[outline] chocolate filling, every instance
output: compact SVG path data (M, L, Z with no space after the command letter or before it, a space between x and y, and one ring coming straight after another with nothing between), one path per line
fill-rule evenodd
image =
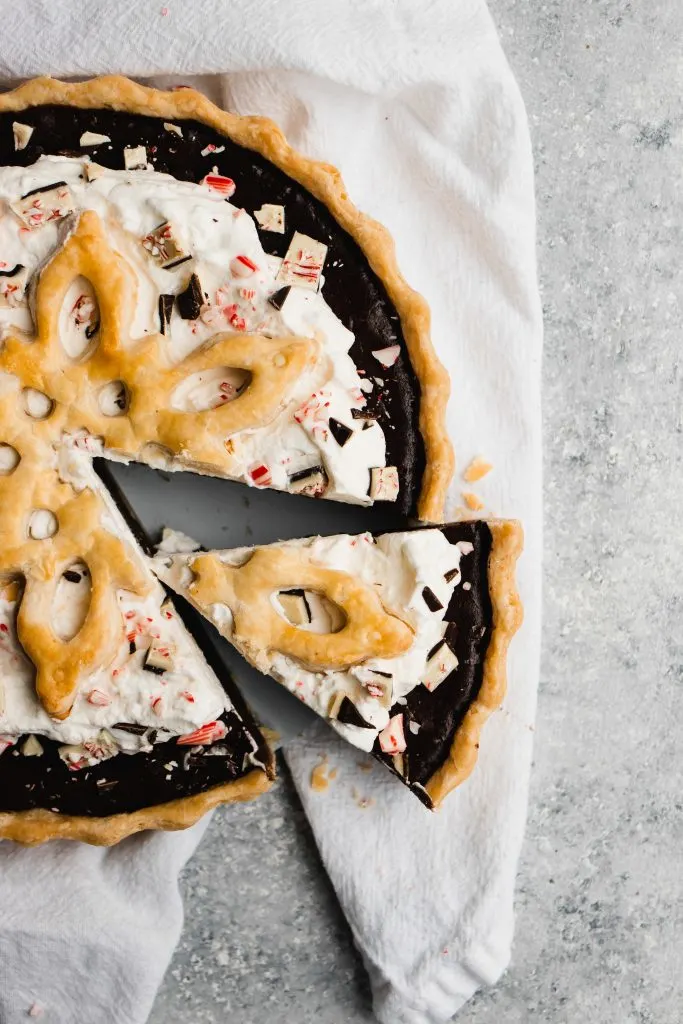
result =
M448 623L445 638L459 660L457 666L432 693L419 683L407 696L405 704L394 703L390 715L404 714L404 732L407 746L403 764L408 766L407 778L399 775L425 804L431 804L423 788L435 771L444 763L456 732L481 686L484 661L492 632L492 612L488 583L488 562L492 544L491 534L486 522L469 521L441 527L449 542L467 541L473 545L473 552L460 558L461 581L470 583L470 590L464 590L462 584L456 586L444 619ZM396 771L392 755L383 753L377 740L373 749L374 756ZM408 725L411 720L419 725L418 733L413 733Z
M285 208L285 234L259 231L265 251L283 257L294 232L299 231L329 246L324 272L323 296L344 325L354 333L355 341L350 353L358 368L371 380L377 373L377 361L371 353L398 343L406 355L390 368L382 368L383 386L374 385L367 397L367 410L380 423L386 438L387 464L400 467L400 490L394 510L408 515L414 511L424 465L424 451L418 428L419 386L408 359L398 313L359 247L335 220L326 206L259 154L240 146L198 121L180 120L183 138L164 129L162 119L107 110L84 110L54 106L37 106L21 112L22 121L35 129L25 149L15 152L12 125L17 113L0 113L0 164L28 166L45 154L91 157L94 162L115 169L124 169L124 147L146 146L148 161L157 169L182 180L200 181L215 165L220 173L233 179L237 188L231 202L252 214L266 203L281 205ZM94 146L80 146L80 136L86 131L108 136L111 141ZM200 153L210 144L226 147L223 152Z

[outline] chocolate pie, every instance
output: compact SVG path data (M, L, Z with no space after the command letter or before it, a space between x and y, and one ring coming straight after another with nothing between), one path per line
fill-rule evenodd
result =
M427 306L400 277L387 231L352 207L336 170L295 153L271 121L225 113L190 89L160 93L117 77L76 84L41 78L0 97L0 655L3 665L0 716L0 835L32 843L56 836L109 844L141 828L183 828L220 801L248 798L268 788L274 759L224 668L214 666L196 620L186 625L151 572L113 489L95 469L97 458L224 477L255 487L344 501L439 522L453 461L444 423L449 382L431 347ZM366 721L352 689L328 713L356 742L371 735L396 770L435 804L451 783L437 783L460 710L445 724L399 711L385 686L382 724ZM458 705L467 720L489 690L487 664L500 679L501 656L492 657L498 628L495 597L478 643L481 671L459 669L431 689L436 702L465 674ZM390 612L363 649L359 662L394 658L411 631L410 619ZM280 597L284 622L314 614L303 578ZM446 583L425 584L425 609L438 617ZM382 749L401 720L406 750ZM259 664L272 655L245 640L242 648ZM479 528L495 555L497 540L493 526ZM446 648L465 667L462 649L446 642Z
M324 718L351 743L388 764L428 807L437 806L471 771L476 761L481 725L501 703L505 689L505 661L508 644L522 617L514 582L515 563L522 544L521 527L510 521L470 521L392 533L317 537L252 548L177 553L184 541L167 530L153 567L162 580L194 605L257 668L273 677Z

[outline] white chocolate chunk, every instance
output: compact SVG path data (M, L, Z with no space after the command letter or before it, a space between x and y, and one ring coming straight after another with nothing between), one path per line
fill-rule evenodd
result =
M176 134L180 137L183 137L183 133L181 128L177 125L169 122L164 122L163 125L164 129L168 131Z
M459 663L457 657L445 640L438 648L427 662L426 669L421 681L431 693L457 668Z
M38 190L33 191L10 203L10 207L16 215L20 218L24 225L32 230L41 227L47 223L61 219L75 211L75 203L71 192L66 182L59 182L51 186Z
M384 367L389 368L395 364L400 354L400 345L394 345L380 350L376 350L372 352L373 357L379 361Z
M170 269L191 258L180 241L172 225L167 221L159 225L145 236L142 240L142 244L146 251L152 256L159 266L165 269Z
M86 180L89 182L96 180L106 173L106 168L94 162L89 161L84 164L84 171Z
M319 288L321 275L328 249L325 244L299 232L295 232L290 243L277 276L280 285L295 285L301 288L317 292Z
M386 753L392 754L402 753L406 748L406 742L403 727L403 712L391 717L388 725L380 732L378 737L381 750Z
M396 501L399 491L399 480L397 467L392 466L384 467L372 468L369 495L371 499L375 500Z
M29 271L27 267L21 266L9 273L0 271L0 306L15 308L20 305L25 305L26 287L29 277Z
M16 151L22 150L27 146L34 131L34 127L18 122L13 122L12 128L13 130L14 146Z
M309 624L311 621L310 609L304 593L286 592L281 591L277 598L284 614L288 621L294 625L299 626Z
M109 136L88 131L86 131L81 136L79 142L81 146L95 146L112 141Z
M254 216L261 228L267 231L284 234L285 230L285 211L283 206L275 204L263 204L260 210L254 210Z
M124 156L124 165L126 170L130 170L147 169L147 152L144 146L136 147L125 147L123 152Z
M21 753L25 756L40 756L44 753L44 749L35 735L30 734L21 746Z
M47 509L36 509L31 514L29 519L28 530L29 536L34 539L43 540L52 536L58 531L58 523L55 514Z
M153 639L146 655L144 667L149 670L161 674L173 668L173 657L174 649L171 645L159 639Z

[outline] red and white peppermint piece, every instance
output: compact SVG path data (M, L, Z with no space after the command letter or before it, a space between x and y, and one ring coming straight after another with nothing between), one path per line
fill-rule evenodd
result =
M163 698L159 695L151 699L151 707L155 714L159 716L162 714L162 702Z
M263 204L260 210L254 210L254 216L262 230L283 234L285 230L284 217L285 211L283 206L276 204Z
M257 264L252 261L248 256L241 254L230 260L230 269L233 276L240 277L249 277L259 269Z
M403 712L392 717L385 729L380 732L378 737L381 749L384 753L394 754L404 752L407 746L404 734L403 721Z
M235 193L236 187L235 183L232 178L215 173L205 175L200 184L206 186L213 191L222 195L226 198L230 197Z
M372 352L373 357L377 359L384 367L389 368L395 364L400 354L400 346L398 345L392 345L380 350L376 350Z
M5 735L5 736L0 735L0 755L6 751L10 747L14 745L15 739L11 737Z
M176 741L178 745L206 745L211 744L225 737L227 730L225 724L220 721L212 721L192 732L188 734L178 737Z
M262 463L255 463L248 469L248 475L253 485L257 487L268 487L272 482L272 478L270 470L268 466Z
M111 704L111 698L104 692L95 688L88 693L87 700L90 704L103 707Z
M207 156L213 153L219 154L225 151L225 145L218 146L213 143L209 143L205 148L201 150L201 156Z
M397 467L391 466L385 467L376 467L371 469L371 477L369 495L372 500L396 501L399 491L399 479Z

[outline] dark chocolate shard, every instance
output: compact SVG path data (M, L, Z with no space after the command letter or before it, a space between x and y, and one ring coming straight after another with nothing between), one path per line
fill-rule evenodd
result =
M273 293L268 299L269 304L278 311L281 310L291 291L291 286L285 286Z
M337 721L350 725L363 728L373 728L373 726L362 717L355 705L349 698L345 696L342 701L336 716Z
M100 325L99 321L96 321L86 326L85 331L85 336L87 340L91 340L96 334L99 331Z
M173 262L165 264L164 265L163 269L168 270L176 268L189 260L193 259L193 256L191 254L187 254L180 257Z
M170 294L160 294L158 304L158 311L160 327L160 333L165 336L167 328L170 323L175 296Z
M10 278L14 277L18 274L24 269L24 265L20 264L16 264L13 268L6 270L0 270L0 277Z
M65 580L72 583L79 583L82 577L80 573L73 570L65 570L62 575Z
M110 727L114 729L136 735L142 735L147 731L148 727L140 724L132 723L119 722Z
M365 408L360 409L356 408L351 408L351 414L352 418L366 421L368 424L376 421L376 417Z
M324 493L328 483L327 475L322 465L317 465L295 472L290 475L288 480L289 490L294 493L305 494L311 496L319 496Z
M135 641L129 641L129 653L131 654L135 653L137 649Z
M198 318L200 313L201 308L205 300L201 284L197 275L193 273L185 290L179 293L176 300L179 313L182 318L186 320L194 320Z
M340 447L343 447L347 442L353 433L353 430L336 419L331 417L329 420L329 426L330 432Z
M435 612L444 608L443 604L429 587L424 587L422 593L423 598L430 611Z
M51 191L57 188L64 187L68 187L67 182L62 180L46 185L38 187L24 194L21 198L24 199L37 194Z
M446 582L449 582L457 576L460 571L459 566L449 570L444 574L444 578Z

